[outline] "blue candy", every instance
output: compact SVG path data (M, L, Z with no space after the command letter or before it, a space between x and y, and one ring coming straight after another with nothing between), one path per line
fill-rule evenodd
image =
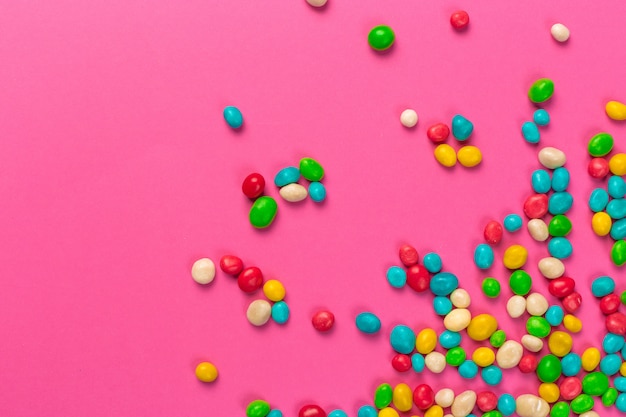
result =
M607 276L601 276L593 280L591 287L592 294L596 297L603 297L607 295L612 293L615 289L615 281L611 277Z
M379 331L381 327L381 322L379 318L374 314L370 312L362 312L356 316L355 322L357 329L364 333L371 334L375 333Z
M452 310L453 306L451 301L448 297L440 296L435 296L433 302L433 307L436 314L443 316L447 315Z
M397 288L401 288L405 286L407 278L406 270L397 266L391 266L387 271L386 276L387 280L392 287Z
M608 193L611 197L616 198L623 198L626 193L626 183L622 177L613 175L609 178L607 185Z
M536 193L547 193L551 188L551 181L550 174L546 171L542 169L534 171L531 176L531 181L533 189Z
M626 392L626 377L623 377L619 376L621 377L616 377L613 382L616 389L621 392Z
M324 185L322 183L314 181L309 184L308 191L309 195L313 201L317 202L321 202L325 200L326 196L326 189Z
M241 127L243 123L243 117L241 111L236 107L232 106L228 106L224 108L223 114L224 118L227 123L231 128L236 129Z
M495 256L493 250L490 245L484 244L479 244L476 248L474 254L474 261L476 266L480 269L488 269L493 265ZM506 219L505 224L506 226Z
M271 316L274 321L279 324L284 324L289 318L290 314L290 310L287 304L283 301L278 301L272 305L271 310Z
M290 166L280 170L276 175L274 179L274 182L277 187L282 187L291 183L295 183L299 180L300 176L300 172L298 168Z
M545 314L546 319L551 326L557 326L561 324L564 317L564 313L563 308L557 305L554 305L549 307Z
M347 413L342 410L332 410L328 415L328 417L348 417Z
M455 138L460 141L463 141L469 138L473 131L473 124L469 120L462 116L457 114L453 117L452 122L452 133Z
M392 330L390 336L390 341L392 348L398 352L398 353L407 354L411 353L415 349L416 336L413 330L408 327L404 325L396 325Z
M590 209L594 212L601 212L606 208L609 201L609 196L605 189L600 188L596 188L591 192L588 203Z
M548 112L546 110L542 109L537 109L533 114L533 119L536 124L540 126L544 126L548 125L550 121L550 117Z
M626 218L615 221L611 227L610 233L611 237L615 240L620 240L626 238Z
M378 413L377 409L372 406L368 405L363 405L365 406L360 407L357 413L357 417L378 417Z
M522 218L519 215L515 214L510 214L505 217L505 218L503 222L503 225L505 229L509 232L514 232L521 229L523 222Z
M626 394L625 394L621 393L623 394L618 395L615 405L618 410L622 412L626 412Z
M425 360L424 356L419 353L414 353L411 357L411 361L413 370L418 373L422 372L424 370L425 366Z
M564 375L569 377L577 375L580 371L582 367L582 362L581 358L578 354L571 352L563 357L561 360L562 372Z
M571 194L565 191L563 192L556 192L551 195L549 199L548 205L548 209L549 213L553 215L560 214L564 214L568 212L573 204L573 198Z
M494 365L490 365L482 369L481 376L485 383L492 386L498 385L501 381L503 376L502 372L500 368Z
M478 366L471 360L466 360L459 366L458 370L459 374L464 378L469 379L475 378L478 373Z
M529 121L523 123L521 130L524 139L529 143L535 144L540 141L540 133L536 124Z
M551 188L556 192L563 192L568 188L570 180L570 174L568 170L564 167L559 167L554 170L552 177L552 181Z
M609 354L601 359L600 364L600 371L609 376L614 375L618 372L622 363L621 356L614 354Z
M445 330L445 331L441 333L439 337L439 341L442 347L446 349L450 349L456 347L460 345L462 338L461 333L455 332L449 330Z
M266 417L283 417L283 415L282 411L278 410L279 409L274 409L269 412ZM345 417L347 417L346 415Z
M607 333L603 340L602 346L604 351L608 354L613 354L619 352L623 348L625 344L625 340L624 336L612 333Z
M447 272L440 272L432 277L430 283L430 289L435 295L444 296L448 295L454 290L458 287L458 278L454 274Z
M516 408L516 403L515 399L512 395L504 393L499 397L497 405L497 409L505 416L510 416L515 412Z
M565 259L569 257L573 253L573 248L570 242L567 238L563 237L553 237L548 244L548 251L550 254L552 256L559 259Z
M621 219L626 217L626 199L621 198L619 199L613 199L607 204L606 209L607 214L613 219Z
M431 273L437 273L441 271L442 267L442 261L440 256L433 252L431 252L424 255L423 262L424 267Z

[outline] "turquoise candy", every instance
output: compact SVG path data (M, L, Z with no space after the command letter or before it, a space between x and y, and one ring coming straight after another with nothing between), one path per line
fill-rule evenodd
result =
M298 168L290 166L280 170L276 175L274 179L274 182L277 187L282 187L291 183L295 183L299 180L300 176L300 172Z
M503 225L505 229L509 232L514 232L521 229L523 222L522 218L519 215L515 214L510 214L505 217L505 218L503 222Z
M608 179L607 186L608 194L613 198L623 198L626 193L626 183L622 177L613 175Z
M378 417L378 411L372 406L368 405L364 405L359 408L359 409L357 413L357 417Z
M283 301L278 301L272 305L271 312L271 316L274 321L279 324L283 324L287 322L289 318L290 314L290 310L287 304Z
M283 412L277 409L273 409L275 410L271 410L267 416L268 417L283 417Z
M444 316L451 312L453 307L451 300L447 297L441 296L435 296L433 302L433 306L435 313L439 315Z
M626 358L626 344L625 344L621 351L621 354L623 358Z
M315 181L310 183L308 189L308 193L311 198L315 202L321 202L325 200L327 192L325 186L319 182Z
M411 357L411 361L412 367L415 372L420 373L424 370L425 366L425 360L424 356L419 353L414 353Z
M605 189L600 188L596 188L591 192L588 203L590 209L594 212L601 212L606 208L609 201L609 196Z
M241 127L243 123L243 117L241 111L236 107L232 106L228 106L224 108L223 115L225 120L230 127L234 129L237 129Z
M610 231L610 235L614 240L618 240L625 239L626 237L626 218L615 221L612 225Z
M591 287L592 294L596 297L603 297L607 295L612 293L615 289L615 281L611 277L607 276L601 276L593 280Z
M542 169L538 169L533 172L531 176L531 181L533 189L536 193L541 193L541 194L549 192L551 188L551 181L550 174L546 171Z
M490 245L484 244L479 244L476 248L474 254L474 262L476 266L480 269L488 269L493 265L495 256L493 250Z
M600 370L605 374L609 376L615 375L619 370L622 363L621 356L617 354L608 354L601 359L600 364Z
M364 333L371 334L376 333L380 330L381 326L381 322L379 318L374 314L370 312L363 312L358 314L355 320L357 329Z
M478 365L471 360L466 360L459 366L458 371L462 378L471 379L475 377L478 373Z
M624 336L612 333L607 333L603 340L602 346L605 353L609 354L613 354L618 352L622 350L625 345L625 340Z
M431 252L424 255L423 262L424 267L426 268L428 272L435 274L440 272L442 268L442 261L440 256L435 253Z
M459 346L461 342L462 338L461 333L455 332L448 330L446 330L440 334L439 338L439 342L444 349L450 349Z
M626 412L626 394L619 394L615 403L616 408L621 412Z
M562 371L563 375L569 377L577 375L580 371L582 367L582 362L581 357L577 354L572 352L564 356L561 360Z
M411 353L415 347L416 337L414 331L408 327L404 325L396 325L392 330L390 336L390 341L392 348L398 352L398 353L407 354Z
M540 133L536 124L529 121L523 123L521 130L523 138L529 143L535 144L540 141Z
M626 199L620 198L618 199L612 199L606 206L606 211L609 216L613 219L621 219L626 217Z
M308 180L317 182L321 180L324 176L324 169L319 162L312 158L305 157L300 160L299 167L300 172L304 178Z
M391 266L387 271L386 276L387 280L392 287L397 288L401 288L405 286L407 278L406 269L396 266Z
M515 412L516 408L516 403L515 399L512 395L505 393L499 397L497 405L497 409L505 416L510 416Z
M445 296L449 295L452 291L458 288L458 278L454 274L447 272L441 272L434 275L431 279L430 284L430 288L432 292L436 295L441 296Z
M482 369L481 376L485 383L492 386L498 385L502 380L503 375L501 369L493 364Z
M561 214L565 214L569 211L573 204L573 198L571 194L565 191L563 192L556 192L551 195L549 199L548 206L548 210L550 214L554 215Z
M559 167L554 170L552 177L552 185L551 183L552 189L556 192L561 192L566 191L569 185L570 181L570 174L566 167Z
M559 259L565 259L571 256L573 251L573 247L568 239L564 237L553 237L548 244L548 251L550 254L552 256Z
M550 116L548 112L546 110L542 109L537 109L533 114L533 119L536 124L540 126L545 126L549 124L550 120Z
M622 392L626 392L626 377L623 377L619 376L621 377L616 377L613 382L614 386L618 391Z
M555 305L551 305L548 309L545 314L546 319L550 325L555 327L561 324L563 320L564 316L564 312L561 306Z
M328 415L328 417L348 417L348 415L342 410L337 410L339 409L331 411Z
M469 120L462 116L457 114L453 117L452 122L452 133L455 138L460 141L467 140L471 135L473 131L473 124Z

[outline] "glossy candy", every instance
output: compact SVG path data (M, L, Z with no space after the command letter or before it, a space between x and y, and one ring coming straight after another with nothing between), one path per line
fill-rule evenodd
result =
M523 336L522 335L521 342L525 349L529 351L534 353L538 352L542 349L544 344L542 340L542 339L539 338L528 334Z
M481 374L483 381L489 385L493 386L497 385L502 381L503 375L501 369L494 365L490 365L482 369Z
M513 396L505 393L500 396L498 400L497 409L505 416L510 416L515 412L516 408L516 402Z
M493 364L495 360L495 354L492 349L483 346L478 348L474 351L472 355L472 359L477 365L481 367L485 367Z
M195 374L198 380L205 382L212 382L216 380L218 376L218 371L214 364L207 362L201 362L196 366L195 370Z
M234 129L240 128L243 124L243 116L241 112L237 107L231 106L226 106L223 111L223 115L225 120L230 127Z
M442 261L440 256L433 252L425 254L423 260L423 264L427 271L431 273L435 274L441 271L442 267Z
M585 371L590 372L595 370L595 368L599 365L601 357L601 353L597 348L593 347L589 347L583 351L582 356L581 354L582 367Z
M454 400L455 396L453 390L449 388L443 388L438 391L435 395L435 403L441 407L446 408L451 406Z
M534 82L529 89L528 96L531 102L536 103L540 103L544 102L548 100L552 97L554 90L554 85L553 81L547 78L541 78Z
M606 208L607 214L613 219L623 219L626 215L626 199L622 198L615 198L609 202Z
M386 407L390 405L392 401L393 395L393 391L392 386L386 383L383 383L376 388L374 395L374 404L376 408L381 409Z
M368 42L370 46L374 49L378 51L382 51L386 50L392 46L395 40L395 34L393 30L388 26L384 25L380 25L373 28L369 33L368 38Z
M550 332L551 328L549 324L545 318L536 316L532 316L527 320L526 327L528 333L534 336L541 338L546 337Z
M547 278L553 280L562 277L565 271L565 267L563 262L557 258L551 257L546 257L541 259L538 263L538 267L542 275Z
M613 155L609 161L609 171L615 175L626 175L626 153L618 153Z
M504 331L502 330L496 330L492 335L489 340L491 345L496 348L500 347L505 343L506 339L506 335Z
M300 176L300 172L298 168L290 166L280 170L274 177L274 184L278 187L283 187L291 183L295 183L299 180Z
M316 405L305 405L299 410L298 417L327 417L326 413L320 406Z
M614 222L611 228L610 234L613 239L617 240L626 238L626 219L622 219Z
M263 291L266 297L271 301L277 302L282 300L285 296L286 291L283 285L280 281L272 279L265 282L263 286Z
M611 258L613 262L616 266L623 266L626 262L626 240L619 240L614 243L611 252Z
M272 197L266 196L260 196L254 203L249 213L249 220L252 225L257 228L266 228L273 222L276 216L278 207L276 201Z
M419 255L417 251L413 246L407 244L403 244L399 249L399 257L402 263L407 267L409 267L417 264L419 259Z
M549 305L547 300L542 294L538 293L533 293L528 295L526 305L526 309L528 313L532 316L541 316L545 314L548 309Z
M567 159L565 153L559 149L552 147L545 147L540 150L538 154L538 159L541 164L545 167L551 169L555 169L564 165Z
M572 333L579 333L582 329L582 321L576 317L571 314L566 314L564 317L563 321L563 325L565 329Z
M604 297L600 300L599 307L602 313L606 315L612 314L618 311L621 303L620 297L617 294L613 293Z
M581 414L592 409L594 405L594 399L590 396L586 394L581 394L575 398L571 403L571 408L573 412L577 414Z
M407 278L405 283L416 292L421 292L425 291L429 288L430 284L431 278L430 274L426 267L422 265L417 264L408 268L406 274ZM425 259L426 262L426 256Z
M563 357L571 351L573 343L572 338L568 333L561 331L556 331L551 333L548 342L549 349L552 354L558 357Z
M473 409L475 405L476 401L476 393L471 390L467 390L462 392L456 396L451 407L451 413L455 416L467 416Z
M615 402L615 405L618 410L623 413L626 412L626 394L619 394Z
M609 196L606 190L599 188L595 188L591 193L588 202L589 208L594 212L599 212L603 211L606 207L609 201Z
M626 105L618 101L608 101L605 106L605 110L608 116L613 120L621 121L622 120L626 120Z
M565 215L559 214L552 218L549 224L549 232L551 236L556 237L562 237L567 236L570 232L572 228L572 224L570 220Z
M292 183L280 188L279 193L280 195L285 201L294 203L295 202L299 202L304 200L308 195L307 189L303 186L297 183Z
M453 28L457 30L461 30L465 29L468 25L470 20L469 16L467 12L463 10L459 10L454 12L453 12L450 18L450 22Z
M608 354L601 359L600 364L600 370L605 374L610 376L614 375L618 373L622 362L621 356L614 354Z
M549 200L547 194L535 194L528 197L525 201L523 206L523 210L527 217L531 219L536 219L541 218L547 214L549 207Z
M593 157L601 157L606 155L610 153L613 148L614 142L613 138L610 134L602 132L595 135L589 140L587 149L589 154Z
M378 413L375 408L369 405L363 405L365 406L361 406L357 412L357 417L378 417Z
M509 285L514 294L520 295L524 295L528 294L532 286L532 280L529 274L522 270L518 270L511 273L509 280Z
M519 318L525 313L526 309L526 299L519 295L514 295L507 301L506 308L507 312L511 318Z
M312 318L312 322L313 326L317 331L322 332L327 332L334 326L335 318L333 313L327 310L321 310L314 314Z
M523 349L522 345L518 342L513 340L508 340L499 348L496 354L496 361L498 366L503 369L509 369L517 366L522 358L523 354Z
M551 180L550 175L547 171L542 169L539 169L534 171L531 175L531 182L533 190L537 193L546 193L550 191L551 187Z
M453 117L451 125L452 127L452 133L455 138L460 141L466 140L470 137L473 132L474 127L471 121L461 115L458 114Z
M408 327L404 325L396 325L392 330L390 336L390 342L392 347L395 351L399 353L410 354L413 350L415 345L416 339L415 333Z
M445 296L449 295L452 291L458 287L458 278L453 274L449 272L440 272L432 277L430 281L430 288L433 293L440 296Z
M260 269L257 267L252 266L244 269L238 276L237 280L239 288L243 291L247 293L252 293L260 289L263 284L263 275Z
M254 400L247 405L246 412L246 417L265 417L269 414L270 410L270 406L266 401L260 400Z
M346 413L342 410L338 410L338 409L336 410L332 410L328 415L328 417L348 417L347 413ZM268 417L270 417L269 415Z
M426 410L433 405L435 400L435 396L434 392L430 386L426 384L420 384L416 386L413 392L413 401L416 407L422 410Z
M551 326L556 326L560 325L563 321L564 313L563 309L559 306L554 305L550 306L545 314L546 319Z
M224 255L220 260L220 268L224 273L235 276L239 274L243 269L243 261L239 257L232 255Z
M242 191L245 196L251 199L255 199L263 194L265 186L265 179L261 174L257 173L250 173L244 180L242 184Z
M455 347L460 345L462 337L461 337L460 333L447 330L442 332L439 338L439 342L443 348L448 349Z
M442 123L437 123L437 124L430 126L427 131L427 137L434 143L440 143L445 141L448 137L450 133L450 129L446 124Z
M461 364L458 369L459 375L464 378L467 379L471 379L475 377L478 373L479 369L477 365L471 360L467 360Z
M478 165L482 162L482 153L479 148L475 146L468 145L460 148L457 153L457 157L458 161L461 165L465 167L470 168L474 167Z
M601 179L607 176L609 172L609 165L607 160L603 158L592 158L588 165L588 174L592 177L596 179Z
M267 416L268 417L284 417L283 413L280 410L276 409L272 409ZM347 417L347 416L339 414L337 414L333 416L329 415L329 417Z
M403 354L398 354L393 357L391 362L392 366L396 371L401 372L405 372L412 368L411 358L407 355Z
M505 218L503 222L504 228L509 232L514 232L522 228L523 223L522 219L519 215L515 214L510 214L505 217Z
M418 353L414 353L411 357L411 361L412 367L415 372L419 373L423 371L425 367L425 361L424 356Z
M614 405L619 394L617 390L615 388L611 387L610 387L601 398L603 405L607 407Z
M556 192L551 195L548 202L548 212L553 215L564 214L568 212L571 208L573 204L573 199L572 195L568 192L564 191L565 192Z
M476 400L476 405L482 412L486 412L494 410L497 406L498 398L496 394L490 391L483 391L479 393L478 392Z
M613 198L621 199L626 193L626 183L622 177L614 175L608 178L607 186L607 190L609 195Z
M246 316L248 320L252 325L257 326L261 326L267 323L271 316L272 308L271 304L267 300L260 299L251 302L246 312Z
M596 396L600 396L604 394L609 387L609 382L608 378L604 373L600 372L593 372L584 376L582 383L582 388L584 393L590 395Z
M208 284L214 280L215 276L215 264L211 259L207 258L201 258L194 262L191 269L191 275L194 281L200 284L204 285Z
M314 181L310 183L308 189L308 193L311 199L315 202L323 202L326 198L327 192L325 187L322 183Z
M578 354L574 353L569 353L561 359L562 369L563 374L568 377L574 376L578 374L582 367L582 362L581 358Z
M506 250L504 254L503 259L504 266L510 269L518 269L522 267L526 262L528 254L526 248L520 245L510 245Z
M568 417L570 416L571 408L569 404L565 402L561 401L553 405L553 406L550 413L550 417Z
M406 270L402 268L397 266L392 266L386 271L386 276L387 280L392 287L397 288L402 288L406 283L407 279L407 275Z
M570 401L580 394L582 393L583 386L581 380L576 377L569 376L561 380L559 387L561 395L564 399Z
M485 244L478 244L474 252L474 262L476 266L480 269L489 269L493 264L495 256L493 250L489 245Z
M582 302L582 296L578 292L574 291L562 299L562 303L564 310L568 312L568 313L572 313L576 312L579 308Z
M449 314L445 316L444 321L444 325L448 330L458 332L466 328L470 324L471 320L471 313L466 309L453 309Z
M521 417L547 417L550 410L550 408L547 402L541 398L531 394L523 394L516 398L516 410L517 414Z
M401 113L400 118L401 124L405 127L410 128L414 127L417 124L418 120L418 116L415 110L411 109L406 109Z
M549 354L541 358L538 364L537 371L537 375L539 379L543 382L548 382L550 383L555 381L559 378L562 369L560 360L554 355Z
M605 212L598 212L593 215L592 220L592 228L595 234L599 236L605 236L609 234L611 230L612 224L611 216Z
M417 351L422 354L427 354L431 352L435 349L437 342L437 334L433 329L429 328L425 328L419 332L416 338L415 346Z
M521 130L522 134L525 141L532 144L537 144L540 140L540 133L537 126L534 122L527 121L522 124Z
M533 120L537 125L542 126L546 126L549 124L550 120L550 116L548 112L544 109L537 109L533 114Z
M496 279L488 277L483 280L482 284L482 288L483 292L487 297L492 298L496 298L500 293L501 288L500 284Z
M480 314L473 317L470 322L467 328L467 333L469 337L473 340L478 341L483 341L489 339L493 333L497 330L498 323L495 317L489 314Z
M363 312L358 314L355 320L356 326L361 332L369 334L377 333L381 327L381 322L379 318L375 314L368 312Z
M570 35L570 30L564 25L560 23L553 24L550 31L553 38L557 41L561 43L565 42L569 39ZM552 416L555 417L561 417L559 416ZM562 416L565 417L566 415Z
M290 314L290 310L287 304L283 301L278 301L272 305L271 310L271 316L274 321L279 324L283 324L287 322L289 318Z
M486 225L483 233L485 241L490 244L495 245L501 241L503 233L503 228L501 224L495 220L491 220Z
M602 297L612 293L615 289L615 281L611 277L607 276L601 276L593 280L591 287L592 294L596 297Z
M320 163L313 158L305 157L300 160L299 165L299 170L302 176L306 179L310 181L320 181L324 176L324 170Z
M394 387L393 392L393 404L395 408L402 412L406 412L410 411L413 406L413 394L410 387L404 383L400 383Z
M568 258L572 255L573 249L572 245L568 239L564 237L554 237L549 241L548 246L548 251L550 255L558 259L564 259Z
M544 242L551 235L548 231L548 226L543 220L539 219L532 219L528 221L528 232L532 238L539 242Z
M448 144L442 143L437 146L434 151L434 155L436 160L442 165L446 167L452 167L456 165L457 159L456 151Z
M559 398L560 394L559 387L554 383L542 383L539 387L538 392L540 397L550 404L555 403Z
M518 364L519 369L523 373L528 373L535 372L538 364L538 361L535 355L531 354L525 354L521 359Z
M471 299L469 293L465 290L460 288L456 288L450 295L450 300L455 307L460 308L468 308L471 303Z

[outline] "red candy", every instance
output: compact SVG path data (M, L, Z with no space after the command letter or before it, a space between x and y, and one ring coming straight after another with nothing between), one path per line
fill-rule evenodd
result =
M623 314L618 312L608 315L605 320L605 324L608 332L613 333L620 335L626 335L626 316Z
M477 394L476 404L479 409L483 412L487 412L495 409L497 405L498 399L497 395L490 391L485 391Z
M300 410L298 414L298 417L327 417L326 413L322 408L317 405L304 405Z
M424 266L418 264L410 267L407 271L407 279L406 284L416 292L423 292L429 289L430 281L430 274Z
M535 355L528 354L523 356L518 365L519 368L522 373L531 373L535 371L538 365L538 363L537 359Z
M239 288L243 291L247 293L251 293L257 290L262 286L263 282L263 275L260 269L253 266L244 269L239 275L237 279Z
M560 393L563 398L564 399L569 401L581 394L582 390L582 383L579 378L575 377L565 377L562 381L559 386Z
M244 180L242 184L242 190L244 194L250 199L254 199L262 195L265 187L265 182L264 178L261 174L257 173L250 173Z
M597 179L601 179L605 177L609 172L609 165L607 161L603 158L593 158L589 163L588 168L588 172L590 176Z
M324 332L328 331L333 327L335 319L334 315L331 311L323 310L316 313L312 318L312 323L314 328L320 332Z
M407 267L413 266L413 265L417 264L419 257L417 250L413 247L409 245L405 244L400 247L399 254L400 259L403 264Z
M548 288L550 294L558 298L563 298L573 293L575 286L575 282L572 278L566 277L561 277L551 280Z
M580 306L582 302L582 296L577 292L573 292L562 299L562 303L563 307L568 313L572 314L577 311Z
M411 358L407 355L403 354L396 354L392 359L392 366L396 371L401 372L405 372L412 368Z
M503 233L503 227L498 221L492 220L486 224L484 231L484 238L487 243L492 244L497 244L501 241Z
M460 10L453 13L450 18L450 22L453 27L458 30L459 30L463 29L467 27L469 23L469 16L467 12L462 10Z
M537 219L541 218L547 214L548 210L548 196L545 194L535 194L528 197L525 202L523 208L525 215L531 219Z
M603 314L608 315L612 314L618 311L620 306L621 302L620 296L614 293L612 293L603 297L600 302L599 307Z
M436 143L440 143L445 141L448 137L450 133L450 129L446 124L442 123L438 123L428 128L427 132L427 136L432 142Z
M243 264L242 260L238 257L233 255L226 255L221 258L220 263L220 267L223 272L230 275L238 275L243 269Z
M413 399L416 406L422 410L426 410L434 404L435 398L435 393L429 385L425 384L420 384L414 389L413 394Z

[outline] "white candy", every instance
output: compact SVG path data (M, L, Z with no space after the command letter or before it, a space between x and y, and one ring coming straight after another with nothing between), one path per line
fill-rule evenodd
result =
M517 318L522 316L526 310L526 299L519 295L513 295L507 302L506 309L509 316L513 318Z
M519 396L516 400L516 413L521 417L545 417L549 414L550 410L549 404L543 399L534 395L530 394L524 394Z
M199 284L207 284L213 281L216 271L214 262L208 258L201 258L194 262L191 271L192 278Z
M564 42L568 40L570 36L570 32L568 28L564 25L560 23L555 23L551 28L551 34L556 41L560 42Z
M543 347L544 343L543 342L540 338L527 334L522 337L521 340L522 345L528 350L535 353L540 351Z
M327 0L306 0L308 4L314 7L320 7L324 6L327 2Z
M289 202L298 202L303 200L307 198L308 193L305 187L297 183L291 183L280 188L279 193L283 199Z
M418 120L418 116L414 109L406 109L401 113L400 120L402 125L408 128L412 128L413 127L417 124Z
M541 316L546 313L549 307L549 304L547 300L542 294L538 293L532 293L527 296L526 303L526 309L530 315L535 316Z
M496 361L499 367L503 369L509 369L514 367L518 365L523 355L523 346L519 342L512 340L507 340L498 350L496 354Z
M563 166L566 162L566 156L564 152L556 148L552 147L545 147L539 151L538 158L540 163L545 167L551 169L555 169Z
M435 403L443 408L451 407L455 397L453 389L445 388L438 391L435 396Z
M549 236L549 230L547 224L541 219L532 219L528 222L527 226L529 233L534 240L542 242L546 240Z
M563 276L565 270L565 266L561 260L557 258L551 257L547 257L540 260L538 264L538 267L543 276L548 279L554 279Z
M461 308L454 309L444 317L444 325L446 329L451 331L458 332L468 327L471 320L471 314L469 310Z
M590 411L588 411L579 415L579 417L600 417L598 413L592 410Z
M471 390L467 390L456 396L453 403L451 407L451 412L454 417L464 417L469 415L472 411L476 403L476 399L477 397L475 392Z
M269 319L271 315L271 305L267 300L260 299L252 302L249 306L246 314L248 319L250 323L256 326L261 326L265 324Z
M470 306L471 300L469 293L465 290L460 288L456 288L450 295L450 299L454 307L459 308L466 308Z
M434 351L425 356L425 364L428 369L432 372L436 374L441 373L445 369L446 365L446 360L444 355L438 352Z

